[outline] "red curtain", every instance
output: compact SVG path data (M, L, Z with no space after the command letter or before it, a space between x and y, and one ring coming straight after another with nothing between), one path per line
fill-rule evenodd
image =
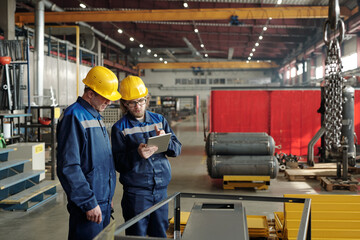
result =
M320 90L275 90L271 91L267 90L217 90L211 92L210 131L213 132L266 132L274 138L276 144L282 148L275 151L302 156L307 155L307 147L310 140L320 128L320 114L316 112L320 106L321 95ZM360 116L355 112L355 131L360 133ZM360 99L360 94L357 90L355 96L355 109L360 105L360 101L356 101L356 99ZM315 154L318 154L318 148L320 145L320 139L315 146Z

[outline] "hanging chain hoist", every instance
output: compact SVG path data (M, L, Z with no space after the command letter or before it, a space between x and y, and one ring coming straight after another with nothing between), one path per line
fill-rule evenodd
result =
M324 136L326 150L334 152L338 152L341 145L342 112L342 102L343 100L342 91L344 84L344 79L342 76L342 66L340 45L344 38L345 26L343 21L340 17L340 8L337 0L333 1L330 1L329 12L329 16L324 25L324 41L328 49L325 64L324 98L325 106L324 120L325 134L325 138ZM330 41L330 33L329 28L335 33L337 29L339 26L339 37L333 37Z

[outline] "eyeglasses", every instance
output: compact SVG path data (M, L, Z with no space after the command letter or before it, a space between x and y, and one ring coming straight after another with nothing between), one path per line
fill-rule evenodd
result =
M141 99L140 99L137 101L128 101L126 104L127 106L132 108L136 106L138 104L140 106L142 106L146 103L147 99L143 98Z

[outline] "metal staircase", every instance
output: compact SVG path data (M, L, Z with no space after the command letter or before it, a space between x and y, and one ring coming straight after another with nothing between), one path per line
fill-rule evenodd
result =
M26 163L31 161L31 159L8 159L9 152L18 150L16 149L8 148L6 149L0 149L0 208L7 210L23 210L28 211L56 197L57 194L56 187L59 183L58 181L51 181L45 180L40 182L40 175L46 171L44 170L32 170L24 171L24 166Z

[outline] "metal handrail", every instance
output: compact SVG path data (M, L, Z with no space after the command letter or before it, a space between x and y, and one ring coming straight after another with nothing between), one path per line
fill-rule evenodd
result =
M129 220L122 224L117 227L114 232L114 236L119 236L119 234L143 218L165 205L174 199L174 239L181 239L180 228L180 202L181 198L193 198L216 199L230 200L243 201L255 201L289 203L304 203L304 208L302 214L299 230L297 238L299 240L311 239L311 199L303 198L270 197L260 196L229 195L223 194L211 194L189 193L184 193L176 192L170 196ZM142 239L138 237L126 236L126 239Z

